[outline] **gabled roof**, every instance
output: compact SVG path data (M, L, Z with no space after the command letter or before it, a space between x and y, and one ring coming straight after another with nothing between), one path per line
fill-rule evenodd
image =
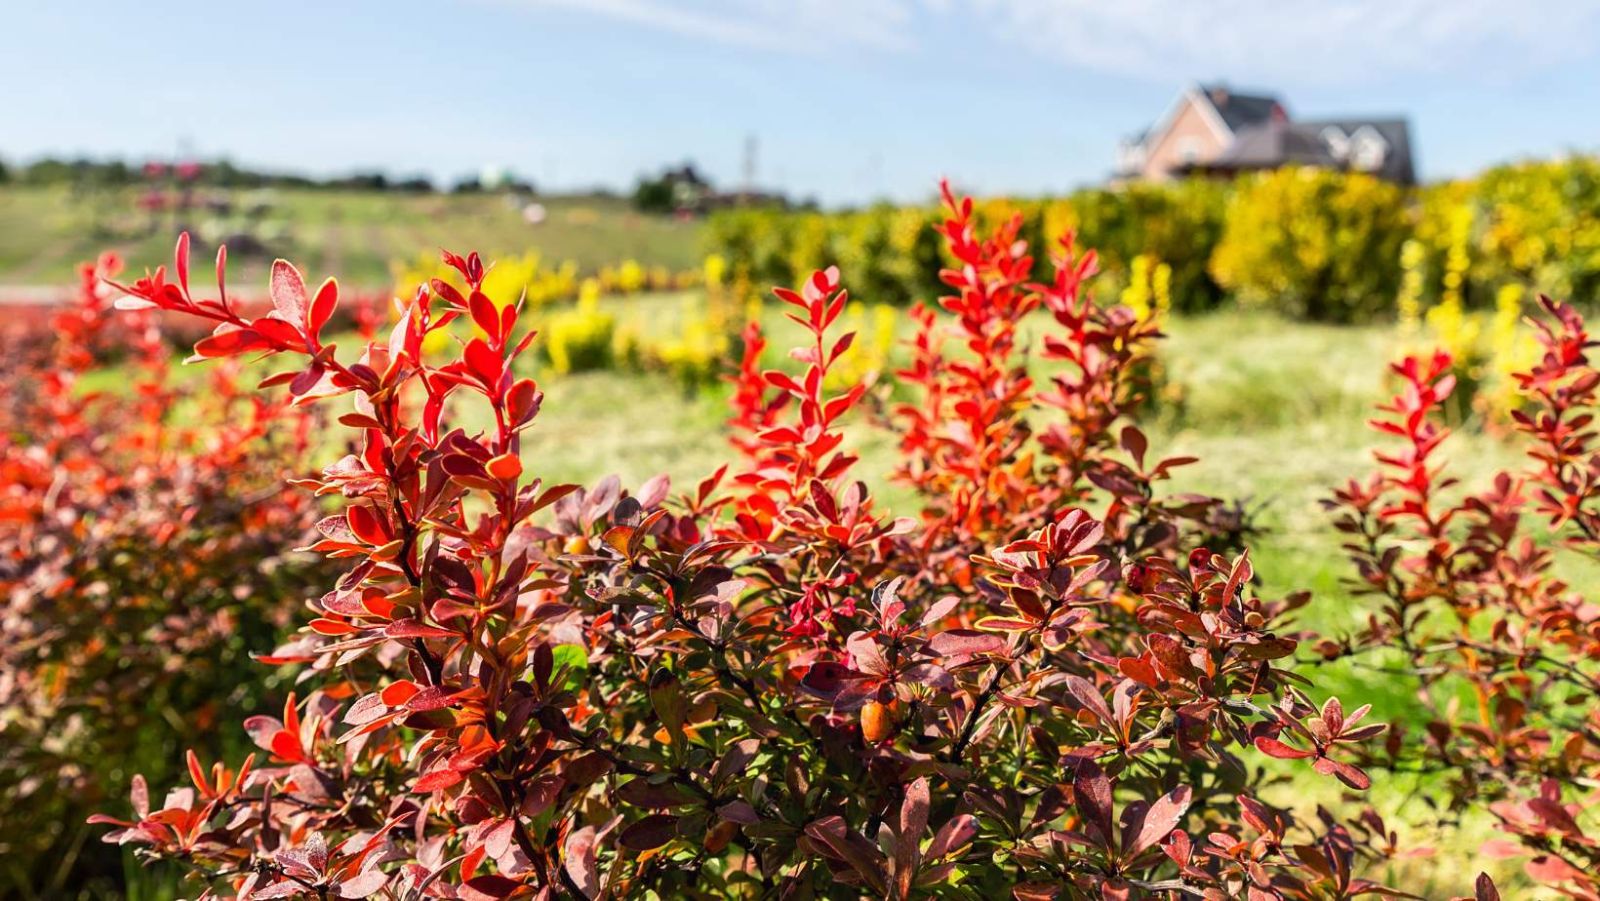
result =
M1236 93L1221 83L1206 85L1195 83L1185 89L1165 114L1151 126L1127 139L1128 144L1148 147L1164 136L1188 104L1193 103L1221 141L1230 141L1241 128L1286 117L1281 104L1276 98L1269 95Z
M1240 130L1231 146L1215 159L1197 168L1234 171L1272 168L1292 164L1345 168L1351 162L1333 149L1328 140L1330 128L1343 138L1351 141L1366 129L1383 140L1384 152L1381 164L1372 174L1402 184L1414 183L1414 163L1411 152L1408 123L1403 119L1365 119L1343 118L1337 119L1292 122L1270 121Z
M1210 164L1218 168L1245 169L1270 167L1291 163L1326 165L1332 163L1333 159L1327 148L1313 132L1308 134L1301 128L1286 122L1267 122L1244 128L1239 131L1233 144Z
M1222 83L1208 85L1199 85L1194 92L1212 107L1230 131L1237 133L1244 128L1266 123L1284 115L1282 105L1276 96L1235 92Z
M1378 133L1389 147L1383 165L1373 174L1401 184L1413 184L1415 180L1415 163L1411 146L1408 121L1401 117L1363 118L1341 118L1296 122L1295 127L1319 136L1329 127L1339 128L1345 135L1353 136L1366 127Z

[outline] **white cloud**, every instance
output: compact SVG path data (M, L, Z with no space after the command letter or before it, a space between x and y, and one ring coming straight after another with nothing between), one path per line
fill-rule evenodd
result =
M905 49L911 46L909 31L915 12L911 0L524 0L528 5L567 8L641 26L720 43L766 50L804 51L830 48L841 42L880 49Z
M896 51L917 49L923 20L934 16L988 42L978 52L1005 52L1006 47L1023 47L1044 59L1072 67L1171 82L1180 78L1220 76L1282 85L1348 83L1410 73L1443 72L1479 83L1549 66L1591 50L1600 38L1600 4L1590 0L1311 0L513 0L526 5L564 8L707 41L772 51L821 52L851 46Z
M1493 0L1085 0L971 0L1001 35L1064 64L1170 81L1173 77L1218 75L1283 83L1343 83L1417 72L1444 72L1479 81L1553 64L1591 48L1600 28L1600 5L1590 0L1535 0L1516 4Z

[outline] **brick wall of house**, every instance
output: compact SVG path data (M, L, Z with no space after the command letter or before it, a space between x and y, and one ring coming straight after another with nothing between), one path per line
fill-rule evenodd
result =
M1147 180L1158 181L1169 179L1173 168L1185 162L1207 162L1221 153L1228 146L1192 98L1185 98L1183 106L1169 128L1153 146L1148 147L1141 175Z

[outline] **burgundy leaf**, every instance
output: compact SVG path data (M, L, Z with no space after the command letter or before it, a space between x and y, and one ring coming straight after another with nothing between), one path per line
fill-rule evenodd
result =
M1131 837L1125 833L1123 837L1125 859L1130 859L1159 842L1172 832L1190 805L1192 792L1189 786L1182 785L1156 800L1145 813L1136 833Z
M624 847L636 851L647 851L666 845L674 836L678 817L666 814L651 814L631 824L623 830L618 839L619 843Z
M1260 736L1255 739L1254 743L1257 749L1271 757L1282 759L1302 759L1314 756L1313 752L1292 747L1275 738Z

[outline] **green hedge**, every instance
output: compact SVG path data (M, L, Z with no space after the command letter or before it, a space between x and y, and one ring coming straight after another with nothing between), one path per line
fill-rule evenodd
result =
M1223 236L1212 251L1210 270L1219 283L1246 304L1275 307L1299 318L1339 322L1365 321L1392 310L1400 276L1400 250L1410 230L1406 194L1401 188L1367 175L1308 169L1286 169L1239 180L1228 205Z
M1455 282L1467 306L1490 307L1499 288L1509 283L1567 298L1586 300L1600 291L1600 159L1585 157L1496 166L1471 179L1416 188L1400 188L1357 173L1291 169L1237 178L1092 188L1053 198L994 198L979 202L980 218L989 221L1021 210L1028 221L1024 235L1039 254L1066 228L1076 229L1080 242L1098 250L1108 282L1101 290L1115 290L1125 283L1132 259L1146 253L1171 267L1173 307L1186 313L1208 310L1233 301L1280 309L1286 315L1328 321L1359 321L1391 313L1402 273L1400 247L1416 239L1424 301L1437 300ZM945 264L933 227L941 212L932 204L823 213L746 209L719 212L708 223L710 247L753 284L792 284L815 268L839 264L856 296L875 302L904 303L941 294L937 271Z

